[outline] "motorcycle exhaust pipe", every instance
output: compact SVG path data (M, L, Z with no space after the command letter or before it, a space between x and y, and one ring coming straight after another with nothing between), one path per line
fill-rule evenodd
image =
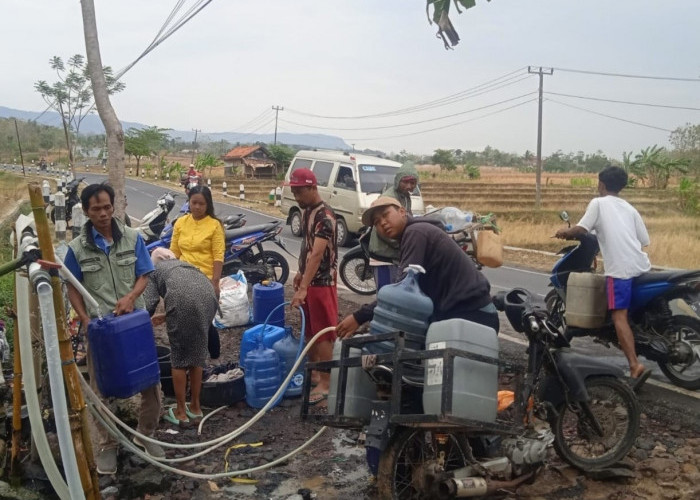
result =
M510 481L495 481L479 477L472 477L457 479L454 478L448 479L439 484L438 489L439 498L460 498L475 497L489 495L496 493L502 490L511 490L515 489L523 483L535 476L537 470L530 473Z

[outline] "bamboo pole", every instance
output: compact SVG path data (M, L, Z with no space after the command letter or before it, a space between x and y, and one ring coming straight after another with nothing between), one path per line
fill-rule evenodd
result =
M87 418L88 410L84 400L79 380L80 374L74 361L70 338L66 328L65 311L59 276L55 274L51 278L55 312L57 320L57 329L64 379L71 411L70 419L72 433L81 481L87 499L100 499L99 485L90 436ZM43 197L40 184L30 182L29 187L30 200L36 226L41 254L43 259L51 262L55 260L53 245L44 206Z
M20 454L22 427L21 413L22 401L22 368L20 356L20 345L18 329L18 324L19 318L15 317L13 332L14 361L13 368L14 373L13 382L13 424L11 454L10 481L13 486L19 486L21 480L20 475L21 475ZM14 287L14 311L17 311L17 294L16 287ZM17 237L15 237L15 252L17 249Z

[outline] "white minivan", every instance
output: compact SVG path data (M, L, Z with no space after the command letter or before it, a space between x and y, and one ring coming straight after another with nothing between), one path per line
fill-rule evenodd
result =
M353 234L358 233L362 226L362 214L383 191L394 184L394 177L401 163L377 157L346 152L325 150L317 151L302 150L296 154L285 176L285 182L289 181L291 172L298 168L310 168L314 173L318 182L318 191L323 200L333 208L337 217L337 227L338 245L345 245ZM283 186L281 208L294 235L300 236L302 228L301 221L301 211L292 194L290 186ZM412 194L412 213L417 214L424 214L424 205L418 186Z

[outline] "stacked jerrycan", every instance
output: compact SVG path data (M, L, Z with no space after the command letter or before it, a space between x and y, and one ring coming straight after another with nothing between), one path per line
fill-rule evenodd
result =
M372 400L377 399L375 384L362 367L354 367L348 369L347 374L343 416L351 418L359 418L369 420L371 411ZM328 399L328 415L335 415L338 386L339 368L331 369L330 378L330 387ZM332 359L335 361L340 359L342 345L342 341L339 340L334 343ZM361 356L362 350L352 347L349 351L349 357L353 358Z
M281 283L267 280L253 285L253 324L260 324L266 322L270 325L284 327L285 323L285 311L283 307L277 307L284 302L284 287Z
M285 329L285 336L275 342L272 348L278 355L282 366L281 373L282 381L286 378L295 363L300 350L300 340L295 339L292 333L292 327L288 325ZM305 362L301 362L297 368L294 375L288 385L283 397L296 397L301 396L304 378L304 368Z
M400 331L425 337L433 310L433 304L431 299L421 291L418 282L418 273L425 273L424 269L417 265L409 265L406 271L408 275L398 283L382 287L377 294L377 304L374 310L374 315L370 325L370 334L374 335L396 331ZM367 350L372 353L379 354L393 351L394 347L392 342L382 342L367 345ZM406 347L417 350L423 350L423 342L406 342Z
M279 356L275 350L265 347L262 334L259 334L256 348L248 352L244 359L245 363L245 371L246 401L248 405L254 408L261 408L266 405L271 398L278 390L282 381L282 369ZM282 399L279 397L275 405Z
M241 340L239 364L242 368L246 369L246 357L249 352L255 350L258 346L258 340L261 336L263 347L270 348L278 341L285 337L285 328L278 326L267 324L259 324L245 331L244 332Z

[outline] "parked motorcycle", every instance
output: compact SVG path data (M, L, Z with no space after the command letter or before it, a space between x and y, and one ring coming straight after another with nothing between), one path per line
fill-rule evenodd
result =
M187 213L189 213L189 206L188 202L185 202L175 219L167 223L161 232L159 239L147 245L148 252L152 252L155 248L162 247L169 248L172 238L172 233L174 225L178 218ZM240 228L246 225L245 214L228 215L221 221L225 231L227 230Z
M550 443L561 458L573 466L587 471L606 469L621 460L632 448L639 430L640 410L637 399L623 377L621 368L572 351L567 340L550 320L544 303L538 303L527 290L515 289L501 293L494 298L495 306L505 313L514 329L528 338L527 368L458 349L444 348L420 351L404 349L410 335L398 332L354 337L342 341L340 359L322 363L307 363L306 370L337 369L338 382L334 408L326 415L309 414L310 381L305 386L302 402L302 417L332 427L365 429L368 464L376 474L380 498L392 499L479 497L516 489L520 484L534 479L546 460ZM472 363L498 365L502 381L509 378L514 400L492 423L466 419L453 414L453 386L462 382L454 379L455 358ZM349 369L365 367L378 373L389 373L390 386L382 390L366 418L343 415L349 398L346 394ZM403 376L418 358L431 367L429 360L441 361L442 396L438 415L406 411L421 400L422 384ZM366 344L390 339L396 343L395 352L373 356L374 365L350 354L350 348L363 348Z
M634 279L631 304L629 310L629 321L634 335L636 353L657 363L662 372L676 385L691 390L700 390L700 278L700 270L688 271L678 271L648 272ZM565 247L558 253L563 255L553 267L549 284L554 288L547 295L545 300L554 324L565 329L565 333L569 339L580 336L590 336L608 346L619 346L614 326L609 317L603 327L592 329L577 328L566 324L566 286L571 272L594 272L596 255L599 249L596 236L589 233L576 238L580 244ZM694 311L695 316L673 314L670 303L676 300L682 301ZM563 211L559 216L570 225L568 214Z
M82 177L80 178L76 178L67 183L65 189L66 196L65 197L66 221L70 221L72 218L72 210L75 205L80 205L80 198L78 194L78 189L81 183L86 178ZM55 224L55 203L52 199L51 203L50 216L50 220Z
M142 237L146 245L150 244L160 239L163 230L168 222L168 217L174 206L176 194L168 192L161 196L156 202L157 207L145 215L140 224L136 229Z
M225 230L226 249L222 273L224 276L233 274L242 269L249 283L258 283L264 280L274 280L284 285L289 275L289 265L285 257L276 251L264 250L262 246L263 242L271 241L288 253L283 240L277 236L283 229L281 220L247 227Z

